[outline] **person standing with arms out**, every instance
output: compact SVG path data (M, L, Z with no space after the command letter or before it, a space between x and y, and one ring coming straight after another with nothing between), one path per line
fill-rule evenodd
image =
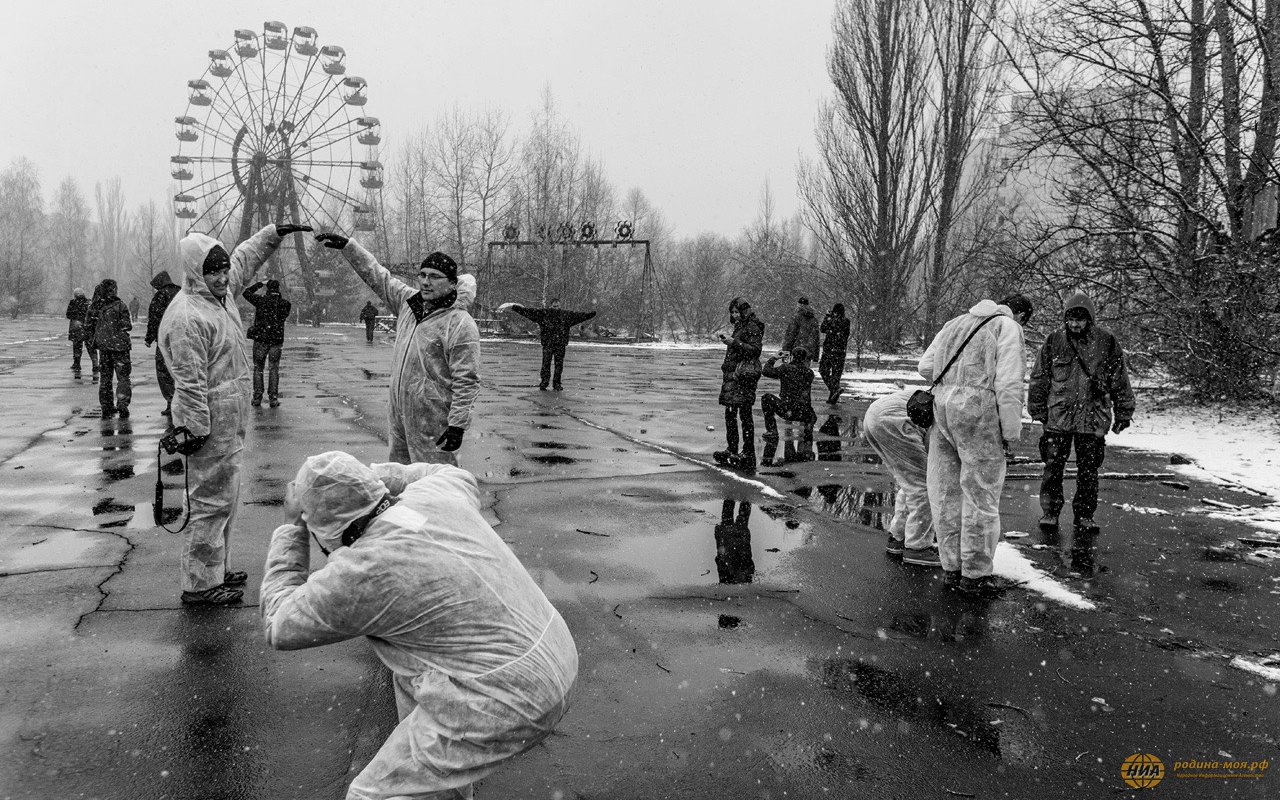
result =
M315 238L327 247L340 250L361 279L397 317L397 333L392 358L389 418L390 460L400 463L456 463L455 453L461 446L480 387L478 374L480 351L479 329L466 308L476 298L475 276L458 274L455 260L441 252L433 252L420 263L417 289L397 279L359 244L337 233L318 233Z
M569 311L560 309L560 299L552 299L548 308L528 308L519 304L512 304L509 309L539 325L542 354L539 390L547 390L549 385L556 391L562 391L562 369L571 327L595 318L597 311Z
M828 390L827 404L837 404L843 390L840 382L843 374L850 334L850 320L846 317L843 304L835 303L820 324L820 332L824 334L821 355L819 359L819 372Z
M127 306L117 295L117 282L113 279L104 279L101 284L102 290L102 304L96 312L94 327L95 343L98 349L101 378L98 395L103 419L118 415L122 420L130 417L129 407L131 400L131 315Z
M82 351L85 347L85 322L89 308L89 301L83 289L76 287L73 292L73 298L69 301L65 314L68 321L68 340L72 343L73 357L71 368L73 372L73 377L77 379L81 378L81 367ZM96 377L97 369L96 354L92 347L89 347L93 373Z
M143 344L150 348L157 340L161 321L167 308L181 288L173 283L168 272L163 270L154 275L150 282L155 291L148 307L147 328ZM165 416L171 416L171 405L174 392L174 381L166 365L160 348L156 347L154 360L157 383L166 402L166 408L160 413Z
M934 423L930 432L927 477L930 506L938 541L940 561L946 576L946 585L974 596L990 594L994 588L991 581L994 554L1001 535L999 509L1006 466L1005 451L1009 443L1020 439L1025 361L1022 327L1032 315L1032 303L1021 295L1013 295L998 303L986 299L944 325L919 360L919 374L929 381L942 376L934 391Z
M239 311L234 298L279 246L283 236L312 229L303 225L267 225L229 254L217 240L200 233L190 233L179 242L179 256L183 270L183 288L168 307L160 324L158 344L176 385L171 414L176 433L186 435L178 450L189 456L187 464L190 515L181 563L182 603L190 605L227 605L239 602L248 573L230 569L229 543L234 529L240 489L240 473L250 390L249 364Z
M783 353L789 353L802 346L810 354L817 354L819 350L819 323L810 305L807 297L802 296L798 298L796 312L789 324L784 339L782 349Z
M242 296L255 307L255 320L250 329L254 342L252 355L253 371L253 392L251 405L257 407L261 405L263 393L263 367L268 365L269 373L267 388L270 408L278 407L279 368L284 338L284 329L292 304L281 296L279 281L272 279L265 282L260 281L246 288ZM259 294L265 285L266 295Z
M1076 531L1094 531L1098 497L1098 471L1105 457L1105 435L1109 431L1118 435L1130 425L1135 409L1135 398L1128 378L1124 352L1112 333L1095 324L1096 312L1092 299L1083 292L1076 292L1065 302L1064 327L1050 334L1040 350L1031 377L1028 401L1029 416L1044 425L1039 447L1044 466L1039 499L1044 513L1039 526L1046 531L1057 531L1059 514L1064 504L1063 479L1066 462L1074 446L1077 468L1076 492L1071 503Z
M804 423L804 439L808 441L813 439L813 427L817 418L812 406L811 394L813 375L809 362L809 355L804 347L797 347L790 355L790 361L779 366L775 366L779 356L770 357L765 363L762 370L763 376L780 380L780 397L772 394L764 394L760 400L766 430L763 436L765 440L778 441L778 434L775 416L779 416L788 421Z
M912 387L894 392L871 403L864 417L863 430L868 443L893 475L896 490L893 517L889 526L887 549L888 554L902 556L904 562L921 566L940 567L940 561L934 539L927 481L928 449L928 432L911 421L907 413L907 402L916 389Z
M722 384L718 401L724 408L725 429L727 449L713 453L714 460L720 464L748 471L754 470L756 463L752 409L761 372L760 357L765 326L756 317L749 303L741 297L736 297L729 303L729 318L734 327L731 337L719 333L719 340L728 347L721 366Z
M378 310L376 306L370 301L366 301L365 305L361 310L359 318L364 324L366 335L366 341L371 344L374 340L374 331Z

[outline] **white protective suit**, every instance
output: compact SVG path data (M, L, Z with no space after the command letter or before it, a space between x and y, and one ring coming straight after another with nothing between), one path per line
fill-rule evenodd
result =
M178 243L182 271L182 288L167 307L159 328L157 344L173 378L175 391L171 405L173 426L185 426L193 435L210 437L203 447L188 458L190 520L187 527L182 567L182 590L199 592L222 584L229 567L228 545L238 508L241 460L251 387L248 356L236 298L282 241L271 224L235 248L231 256L230 282L224 303L215 298L206 285L202 271L205 256L219 241L200 233L189 234Z
M365 636L392 673L400 722L381 749L349 787L348 799L471 797L470 785L549 735L566 710L578 667L578 654L567 625L513 553L482 518L476 481L469 472L444 464L378 464L366 468L346 453L328 453L308 459L291 489L304 519L321 526L326 548L350 521L377 505L379 491L399 494L399 502L373 519L353 545L332 551L326 566L308 575L309 544L307 528L287 523L273 534L261 591L261 610L267 642L276 649L291 650Z
M1009 308L984 299L966 313L947 322L933 340L919 361L919 374L931 381L939 374L975 327L987 316L1001 315L981 328L934 391L935 422L930 432L927 476L930 505L939 546L940 561L945 571L961 571L965 577L978 578L991 574L993 557L1000 535L999 503L1006 471L1002 440L1015 441L1020 439L1024 389L1025 360L1022 329Z
M880 398L870 405L864 417L863 430L869 444L893 475L896 485L894 512L889 531L895 538L905 540L905 548L924 549L933 545L933 533L927 481L927 432L911 422L907 415L907 401L916 388L911 387Z
M390 460L400 463L427 462L457 464L453 453L440 450L435 442L448 426L469 428L472 407L479 392L479 331L467 308L476 296L475 276L458 275L458 298L452 307L429 312L420 320L414 305L420 292L395 277L355 241L348 241L342 252L360 277L398 318L390 377L389 428Z

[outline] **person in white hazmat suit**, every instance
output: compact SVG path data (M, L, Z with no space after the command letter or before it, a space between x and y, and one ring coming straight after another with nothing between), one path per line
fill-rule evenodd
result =
M947 585L970 595L992 592L991 576L994 556L1000 535L999 503L1006 469L1005 452L1008 443L1020 439L1024 391L1023 380L1026 364L1022 326L1032 316L1032 303L1021 295L1013 295L998 303L984 299L965 313L947 322L934 338L919 361L919 374L931 381L940 374L971 333L981 326L934 390L934 424L930 430L927 474L928 496Z
M475 300L476 286L474 275L458 275L455 261L444 253L434 252L423 260L418 271L419 285L415 288L396 278L359 244L337 233L319 233L315 238L327 247L340 250L362 280L398 318L390 381L389 430L390 460L404 464L417 462L457 464L454 452L460 448L480 386L478 373L480 348L478 327L466 308Z
M175 431L187 434L178 449L188 456L189 515L182 561L182 601L189 605L224 605L239 602L248 573L229 569L229 547L239 499L241 458L251 385L245 337L235 299L288 234L313 230L305 225L268 225L240 245L230 255L217 240L199 232L186 235L178 244L183 286L165 310L156 341L175 383L170 415Z
M471 785L511 758L546 738L566 711L578 668L578 653L568 627L519 560L483 519L476 480L469 472L446 464L365 464L337 450L308 458L287 490L285 523L273 533L261 589L261 613L267 643L279 650L305 649L364 635L392 674L400 723L348 789L348 800L450 798L471 798ZM324 567L309 573L310 534L329 558Z
M898 390L873 402L864 416L863 429L867 441L893 475L896 487L893 517L889 527L887 549L891 555L901 555L904 562L923 566L938 567L940 563L934 540L927 481L927 465L928 461L927 432L908 419L907 403L915 387Z

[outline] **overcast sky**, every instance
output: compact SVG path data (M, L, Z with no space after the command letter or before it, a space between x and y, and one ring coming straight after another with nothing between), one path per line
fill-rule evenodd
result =
M23 155L38 166L47 198L65 175L74 175L89 198L95 182L119 175L131 208L149 198L168 202L169 156L178 153L172 120L186 110L186 81L205 72L208 49L230 48L236 27L260 31L266 19L314 27L321 43L345 47L349 73L369 81L367 113L382 120L385 148L393 152L404 136L452 106L495 106L508 111L516 130L524 129L546 86L590 153L602 162L620 194L639 186L660 209L680 236L709 231L734 236L756 216L762 184L769 179L781 214L796 211L795 170L800 153L812 153L815 111L830 89L824 64L834 0L559 0L404 0L400 2L175 2L171 0L128 0L107 3L5 0L7 34L0 56L6 82L4 124L0 126L0 168Z

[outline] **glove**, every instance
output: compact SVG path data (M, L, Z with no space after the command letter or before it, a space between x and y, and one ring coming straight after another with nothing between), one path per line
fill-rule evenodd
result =
M1123 419L1116 419L1111 429L1111 433L1119 434L1130 426L1130 421Z
M210 437L206 435L204 436L190 436L177 445L177 452L188 456L194 454L201 449Z
M436 441L436 445L440 447L442 451L449 452L453 452L460 448L465 431L465 429L455 426L449 426L446 430Z
M339 250L343 249L349 241L348 238L336 233L321 233L316 235L315 239L320 242L326 247Z
M300 232L310 232L314 230L311 226L288 223L289 224L276 224L276 234L281 237Z

